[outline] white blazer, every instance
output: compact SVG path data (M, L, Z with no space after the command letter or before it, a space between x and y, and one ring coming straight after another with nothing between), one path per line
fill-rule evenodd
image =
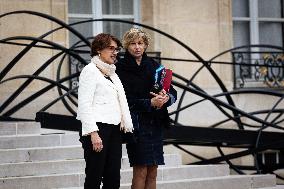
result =
M78 100L77 119L82 121L82 135L87 135L94 131L98 131L98 128L95 122L99 122L118 125L121 121L121 112L118 95L117 88L110 80L106 79L99 69L97 68L95 64L91 62L83 68L79 78Z

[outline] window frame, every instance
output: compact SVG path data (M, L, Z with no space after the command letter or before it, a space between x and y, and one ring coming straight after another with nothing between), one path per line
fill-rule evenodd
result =
M249 22L250 28L249 27L250 35L250 44L259 44L259 23L262 22L269 22L284 23L284 18L277 18L263 17L259 17L258 10L258 0L249 0L249 5L248 3L249 9L249 16L247 17L232 17L233 21L233 23L238 21L240 22L244 21Z
M283 13L282 14L282 18L268 17L259 17L259 4L258 0L249 0L247 5L245 6L248 6L248 16L246 17L242 16L238 17L239 16L232 16L233 25L238 22L243 23L248 23L249 39L248 44L252 45L253 44L260 44L260 24L265 22L272 23L280 23L284 24L284 18ZM245 88L250 87L263 87L265 86L258 81L257 81L252 77L256 72L255 68L251 67L251 78L246 78L247 83ZM235 72L236 68L238 67L234 66L234 88L243 88L241 87L236 87L239 83L240 76L237 76ZM261 54L254 53L250 55L252 60L260 59ZM250 49L250 51L254 51L255 52L260 51L260 49L255 47ZM282 48L284 45L284 35L282 32ZM283 12L283 4L282 6L282 12ZM232 5L232 11L234 7ZM235 41L233 41L233 44L235 44ZM250 63L254 64L254 61ZM283 0L282 3L284 3Z
M102 11L103 7L102 6L102 0L91 0L92 4L92 14L78 14L68 13L68 19L71 18L77 18L100 19L104 18L123 19L133 19L135 23L136 22L140 22L141 17L140 14L140 0L133 0L133 14L103 14ZM103 22L92 22L92 28L93 34L94 36L98 34L103 32Z

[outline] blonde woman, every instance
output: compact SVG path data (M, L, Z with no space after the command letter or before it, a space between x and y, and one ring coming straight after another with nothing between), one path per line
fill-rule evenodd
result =
M132 189L156 189L156 183L157 171L158 165L164 165L163 148L163 130L165 126L169 125L169 117L167 107L174 103L176 100L176 92L171 85L169 92L166 93L159 85L153 92L153 88L157 85L158 74L161 69L161 65L156 62L151 58L147 57L145 52L149 44L149 35L140 29L133 28L126 32L123 38L123 46L126 50L125 55L116 65L117 69L116 71L121 80L124 87L129 105L134 127L134 133L137 138L136 142L126 144L130 163L133 169Z

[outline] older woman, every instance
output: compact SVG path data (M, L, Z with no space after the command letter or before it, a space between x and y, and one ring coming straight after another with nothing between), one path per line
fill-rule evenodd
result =
M123 46L126 50L124 58L120 60L116 65L117 69L117 73L121 80L124 87L129 105L134 127L134 133L137 138L136 142L127 144L127 148L130 164L133 168L132 189L152 189L156 188L156 181L158 165L164 165L163 150L163 128L169 124L169 118L167 110L167 106L169 106L176 101L176 92L172 86L167 94L164 90L158 87L159 89L154 95L153 88L157 83L157 74L162 66L156 62L151 58L147 57L145 51L149 44L149 35L140 29L133 28L126 32L123 38Z
M126 132L132 132L133 127L127 102L123 87L120 80L115 72L115 64L117 54L121 45L120 41L112 35L102 33L97 35L92 42L91 53L92 58L90 63L84 67L80 75L79 81L78 98L78 104L77 119L81 120L82 124L81 138L82 146L84 150L84 156L86 163L85 174L86 174L84 186L85 189L99 189L103 180L103 189L118 189L120 186L120 174L122 150L121 137L120 129Z

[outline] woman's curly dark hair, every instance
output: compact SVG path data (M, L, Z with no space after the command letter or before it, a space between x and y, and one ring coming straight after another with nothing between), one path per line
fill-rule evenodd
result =
M106 48L111 44L111 40L115 41L116 42L118 47L122 47L122 45L119 39L114 36L110 34L103 33L99 33L101 34L96 35L93 40L91 46L91 57L98 55L98 51L99 51Z

